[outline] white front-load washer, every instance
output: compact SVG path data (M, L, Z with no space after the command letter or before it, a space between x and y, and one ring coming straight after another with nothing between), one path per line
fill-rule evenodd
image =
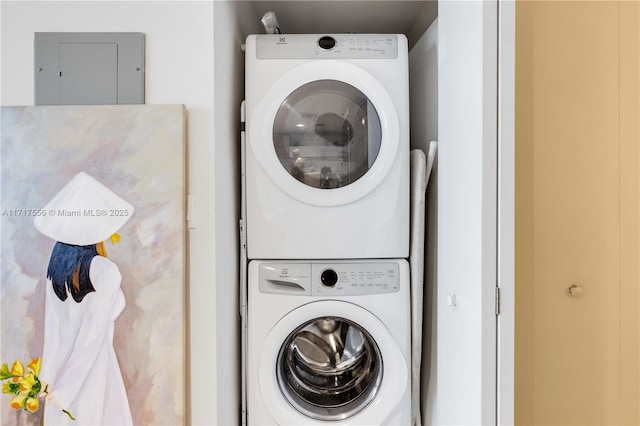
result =
M247 217L246 222L248 258L255 259L404 258L408 256L409 236L409 119L407 41L405 35L346 34L322 35L250 35L246 41L246 92L245 114L246 147L245 152Z
M409 268L405 259L351 261L250 261L248 275L247 378L247 419L249 425L292 425L315 424L352 425L409 424L411 419L410 396L410 347Z

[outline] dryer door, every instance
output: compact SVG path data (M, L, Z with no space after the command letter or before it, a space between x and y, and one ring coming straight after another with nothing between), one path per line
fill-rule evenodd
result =
M399 139L398 117L392 100L375 78L362 69L350 64L334 61L318 61L301 65L280 78L259 103L250 122L250 146L257 159L281 190L296 199L311 205L334 206L347 204L366 196L380 184L392 166L398 151Z
M280 424L306 424L312 419L319 422L347 420L352 424L373 424L387 418L396 408L407 389L408 374L406 361L388 329L373 315L357 305L339 301L321 301L304 305L284 317L274 328L268 337L265 347L274 349L265 352L261 358L259 370L259 381L261 393L275 420Z

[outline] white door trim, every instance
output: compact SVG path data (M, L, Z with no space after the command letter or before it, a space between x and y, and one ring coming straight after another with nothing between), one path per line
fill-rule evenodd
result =
M498 260L498 285L500 289L500 312L497 329L497 425L514 425L514 419L515 307L515 248L514 244L515 236L515 74L515 14L516 4L514 0L499 0L498 7Z
M438 229L437 354L438 402L434 424L497 424L497 322L494 302L497 282L498 164L498 0L483 1L440 1L438 12L438 150Z

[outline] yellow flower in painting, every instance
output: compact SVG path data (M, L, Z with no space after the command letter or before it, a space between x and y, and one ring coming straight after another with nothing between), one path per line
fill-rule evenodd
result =
M39 403L38 399L29 397L30 398L27 398L25 403L25 407L27 411L33 413L37 411L39 407Z
M10 402L10 406L15 409L19 409L17 410L23 409L25 401L26 403L27 396L24 396L20 395L22 396L17 396L13 398Z
M12 399L10 403L11 407L18 410L24 409L29 412L33 413L37 411L39 407L39 402L36 398L32 398L25 395L19 395Z
M29 374L23 378L20 382L20 392L25 393L27 393L31 391L34 386L38 382L33 374Z
M40 358L33 358L29 364L28 365L27 369L33 373L33 374L38 375L40 371L42 362Z
M33 358L29 363L26 371L23 364L18 360L15 361L10 369L5 362L0 367L0 381L8 380L2 386L2 393L11 395L10 407L17 410L24 410L31 413L36 413L39 409L39 403L38 396L42 394L48 394L48 386L45 382L41 382L38 377L41 367L41 358ZM63 412L67 414L70 419L75 420L69 412L61 408Z
M23 364L18 360L16 360L13 364L11 368L11 375L12 373L14 377L19 377L23 375L25 370Z

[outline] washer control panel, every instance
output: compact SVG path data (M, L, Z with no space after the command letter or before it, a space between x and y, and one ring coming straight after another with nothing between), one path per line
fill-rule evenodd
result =
M324 296L332 294L345 296L374 294L396 292L399 288L399 268L397 263L391 262L382 262L380 263L342 263L312 264L311 269L312 286L311 294Z
M316 296L344 296L367 295L398 292L400 283L400 274L398 262L381 261L379 262L369 262L347 263L337 262L319 263L297 262L273 262L260 264L259 273L259 290L264 293Z
M393 34L335 34L321 35L299 34L270 34L256 36L256 58L261 59L394 59L398 57L398 44L397 35Z

